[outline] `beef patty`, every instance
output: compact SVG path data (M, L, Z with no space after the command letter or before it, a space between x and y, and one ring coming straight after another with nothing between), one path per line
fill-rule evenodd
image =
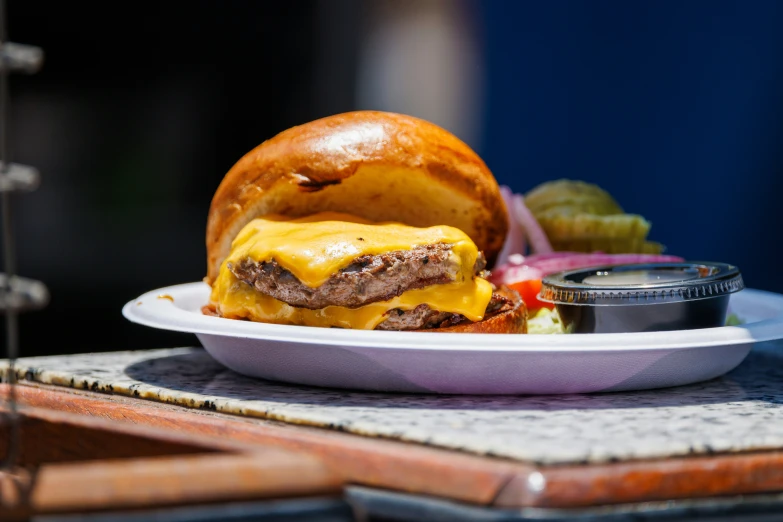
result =
M388 317L375 328L379 330L418 330L436 328L443 328L455 325L469 320L462 315L434 310L424 303L411 310L392 309L388 313ZM485 312L485 318L512 309L514 305L509 299L494 292Z
M369 255L358 257L349 265L330 277L325 283L315 288L308 287L274 260L259 263L251 259L229 264L228 268L239 279L253 286L260 292L296 307L319 309L331 305L355 308L371 303L390 300L406 291L454 281L460 268L451 255L451 246L446 244L418 246L412 250L391 252L378 255ZM473 270L478 275L483 271L487 263L481 253Z
M447 327L470 321L462 315L434 310L430 309L425 303L411 310L394 309L389 311L385 320L375 327L379 330L392 330L396 331L409 330L423 330ZM514 302L498 293L493 293L491 300L487 307L485 314L485 320L497 314L514 309ZM221 317L214 304L209 304L201 308L203 314L212 316Z

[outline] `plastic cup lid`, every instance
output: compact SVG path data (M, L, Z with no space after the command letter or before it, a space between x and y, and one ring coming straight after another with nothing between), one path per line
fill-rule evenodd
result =
M726 295L745 289L742 277L737 267L724 263L702 262L627 264L586 268L549 275L543 278L539 300L559 304L590 305L613 305L650 304L696 300Z

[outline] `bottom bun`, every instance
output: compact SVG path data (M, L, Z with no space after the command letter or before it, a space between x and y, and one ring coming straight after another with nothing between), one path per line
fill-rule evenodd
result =
M523 334L527 333L527 309L518 292L502 285L494 293L503 296L511 302L511 309L503 310L488 316L477 322L466 322L447 327L422 330L415 330L422 332L461 333L472 333Z

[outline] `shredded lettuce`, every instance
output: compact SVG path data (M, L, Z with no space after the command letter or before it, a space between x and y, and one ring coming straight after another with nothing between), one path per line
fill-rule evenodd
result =
M528 334L560 334L564 333L562 324L556 309L552 310L545 308L541 308L528 318Z
M734 313L730 313L727 317L726 322L726 326L738 326L744 324L744 322L738 315Z

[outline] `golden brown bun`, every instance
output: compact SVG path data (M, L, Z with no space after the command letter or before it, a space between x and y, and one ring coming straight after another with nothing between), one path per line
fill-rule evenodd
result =
M468 146L446 130L420 119L399 114L370 111L361 111L332 116L291 128L266 141L242 157L226 175L216 191L209 211L206 240L208 269L207 282L212 284L218 274L220 265L230 251L231 242L245 224L261 215L276 213L297 217L323 211L339 211L376 221L396 221L415 226L449 225L464 230L485 254L491 267L503 244L508 226L508 215L495 178L481 159Z
M518 292L502 285L495 293L500 294L512 301L514 307L510 310L492 315L478 322L468 322L449 327L424 330L418 330L424 332L463 333L487 333L510 334L523 334L527 333L527 309Z

